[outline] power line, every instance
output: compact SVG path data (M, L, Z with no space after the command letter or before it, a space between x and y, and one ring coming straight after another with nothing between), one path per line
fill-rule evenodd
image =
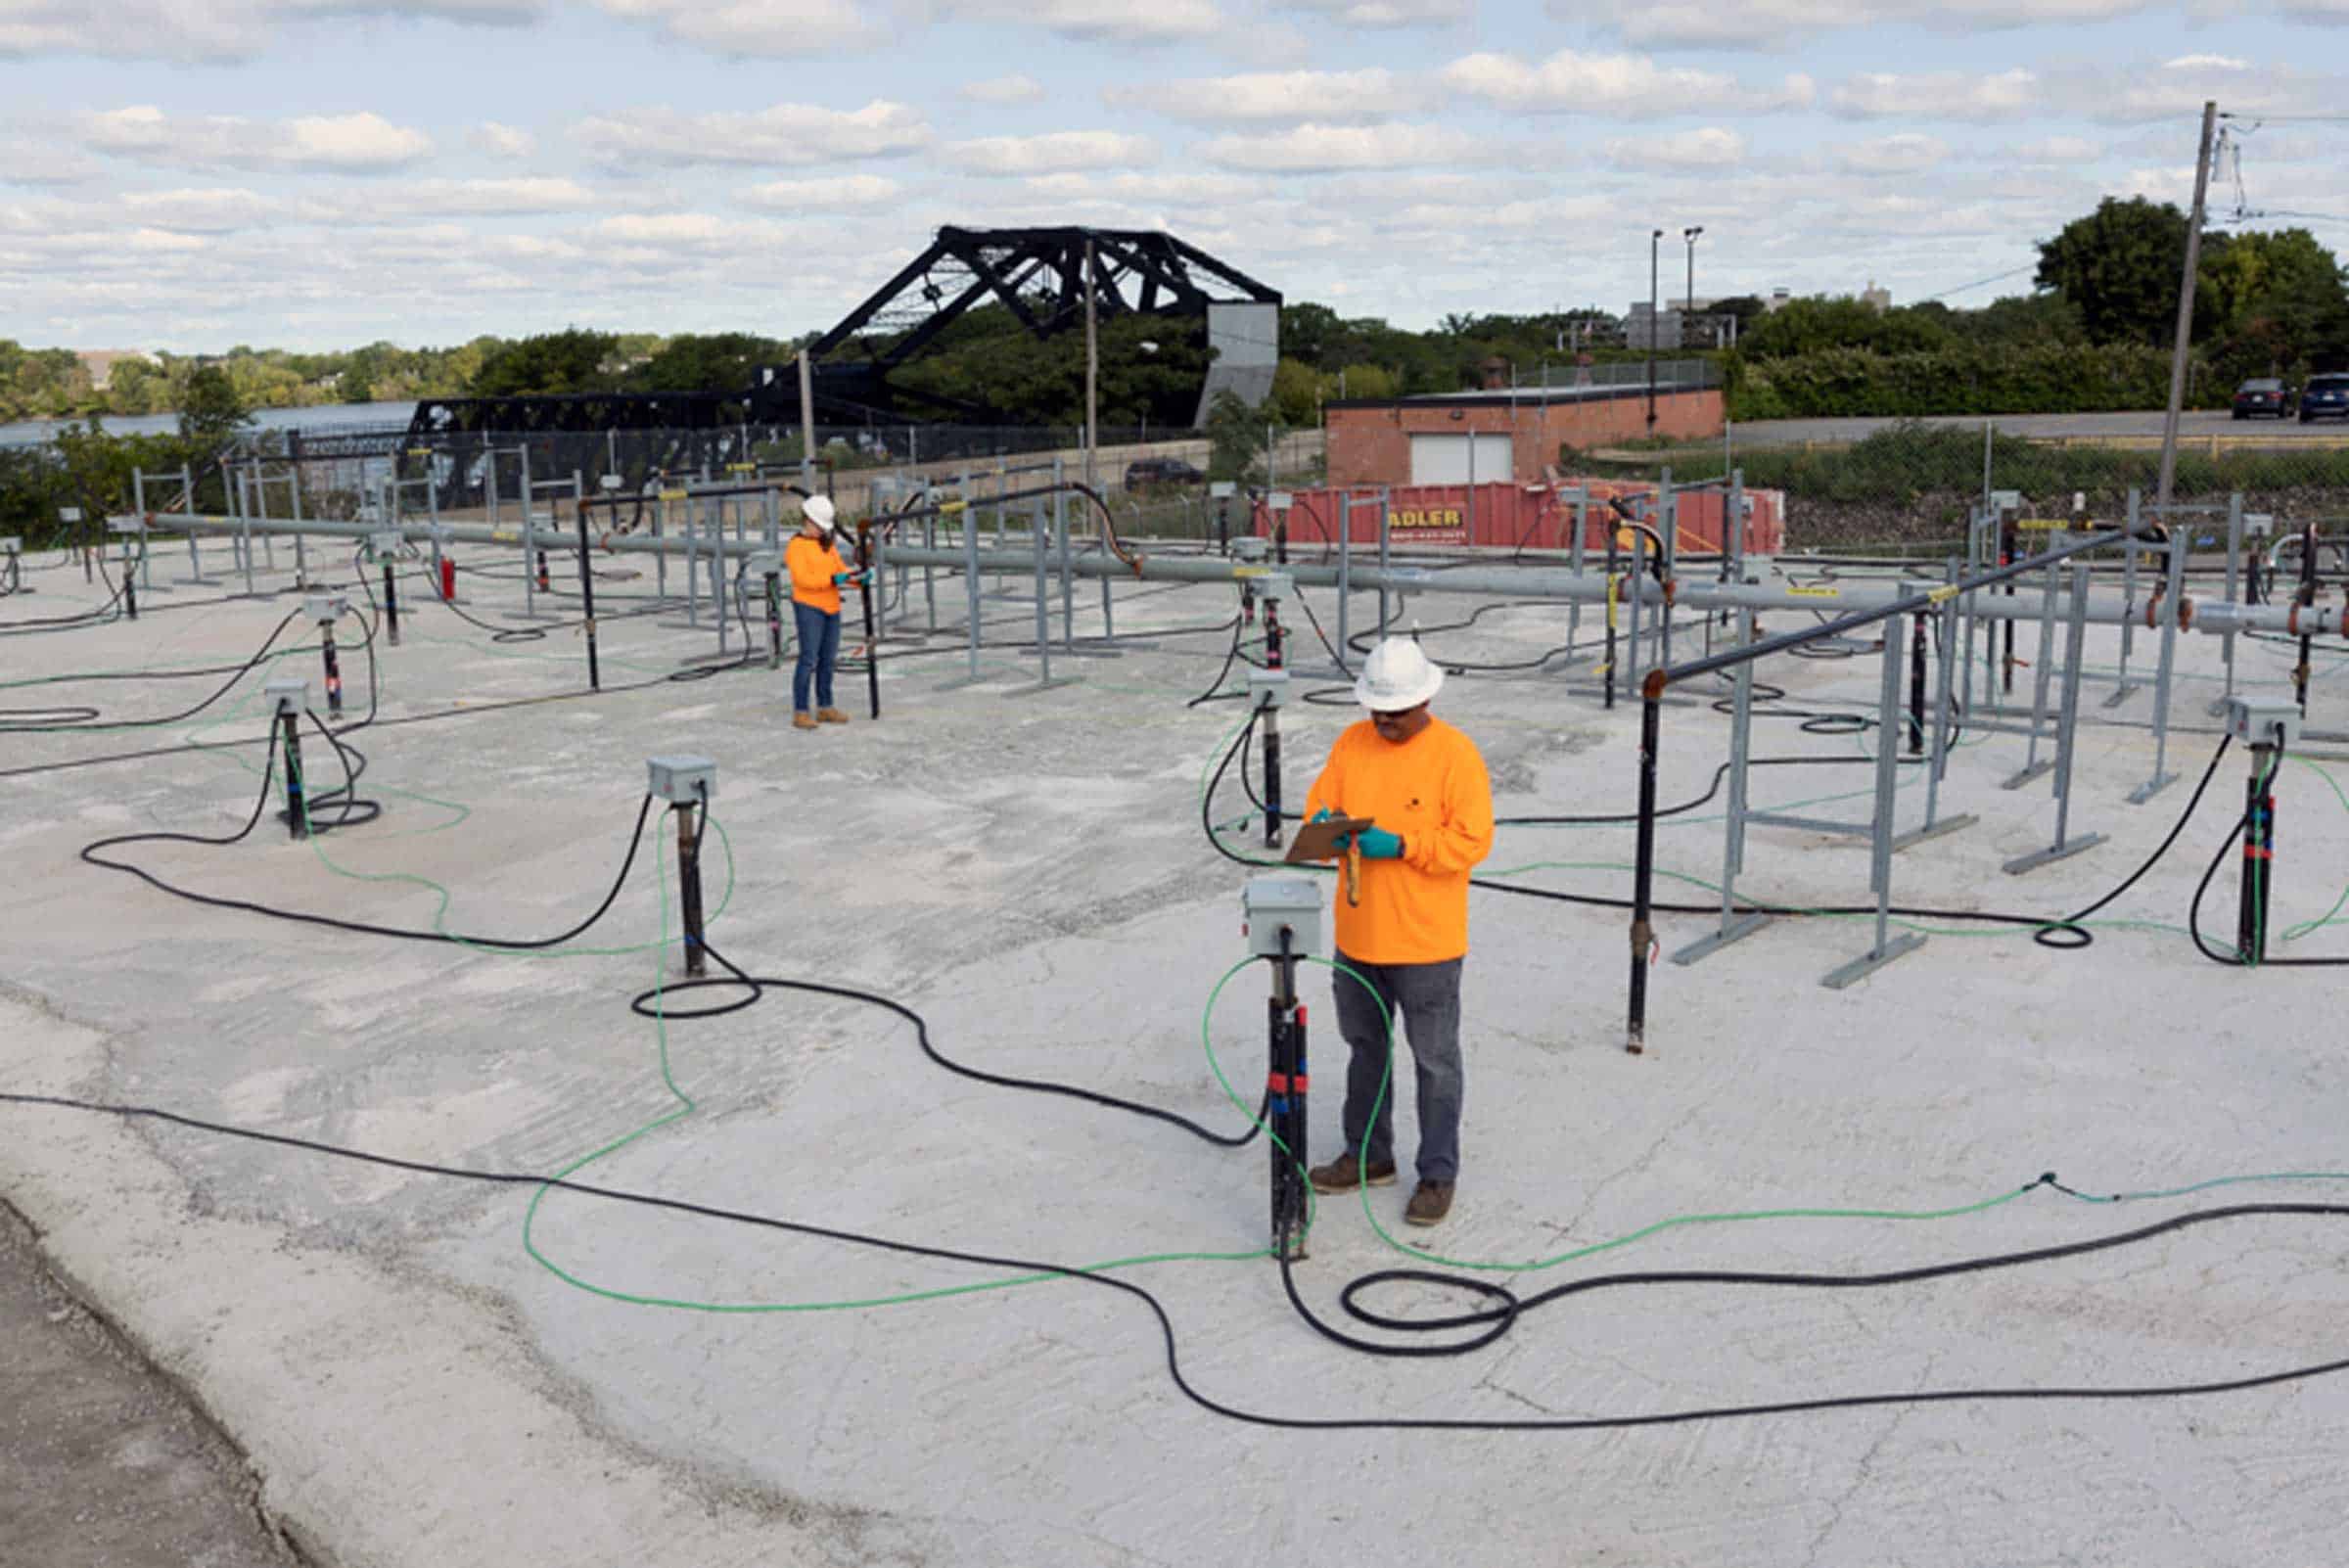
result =
M2035 261L2000 273L1921 298L1915 302L1919 303L1935 301L2029 272L2035 272L2039 263Z

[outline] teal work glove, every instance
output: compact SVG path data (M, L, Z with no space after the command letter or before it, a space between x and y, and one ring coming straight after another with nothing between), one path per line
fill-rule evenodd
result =
M850 571L835 574L831 579L835 586L861 585L866 581L866 574L859 571Z
M1359 838L1360 853L1366 859L1400 859L1404 853L1404 841L1400 836L1387 830L1373 826L1363 831Z

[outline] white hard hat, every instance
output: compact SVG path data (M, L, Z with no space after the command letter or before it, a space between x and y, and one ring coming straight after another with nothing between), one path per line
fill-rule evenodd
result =
M827 533L834 530L836 524L836 513L834 504L830 498L822 495L816 495L806 498L803 508L804 517Z
M1431 700L1444 683L1444 670L1429 660L1414 639L1393 636L1379 643L1366 658L1353 691L1358 703L1375 713L1393 713L1414 708Z

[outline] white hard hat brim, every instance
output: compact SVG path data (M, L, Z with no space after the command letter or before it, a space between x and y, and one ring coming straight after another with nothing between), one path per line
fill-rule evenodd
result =
M1440 666L1430 661L1421 679L1403 691L1382 692L1374 702L1367 674L1358 677L1354 687L1355 700L1362 707L1373 712L1400 712L1417 707L1432 700L1444 684L1445 672Z

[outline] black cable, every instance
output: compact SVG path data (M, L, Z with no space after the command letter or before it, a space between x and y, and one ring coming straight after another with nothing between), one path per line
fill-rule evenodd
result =
M268 656L272 647L299 615L299 611L288 614L254 654L240 666L234 667L227 680L201 701L176 713L150 719L101 721L97 708L82 710L92 715L88 721L36 721L14 717L26 710L0 710L0 733L100 732L119 729L158 726L181 721L202 713L220 700Z
M1538 1431L1614 1430L1767 1415L1921 1404L2073 1400L2096 1401L2201 1397L2306 1380L2349 1369L2349 1357L2233 1379L2167 1385L1931 1389L1603 1416L1566 1418L1296 1417L1249 1409L1207 1396L1183 1374L1174 1325L1165 1307L1148 1288L1109 1274L1044 1261L937 1247L546 1175L450 1167L197 1118L156 1107L0 1091L0 1103L140 1120L417 1174L488 1184L547 1189L895 1253L1021 1273L1041 1273L1111 1289L1141 1301L1158 1322L1171 1379L1179 1393L1204 1410L1246 1424L1286 1430ZM1531 1308L1568 1295L1637 1285L1719 1284L1835 1288L1869 1288L2006 1268L2116 1248L2203 1223L2253 1216L2349 1217L2349 1205L2262 1204L2200 1211L2118 1234L2081 1242L1870 1275L1846 1275L1683 1270L1615 1274L1571 1281L1521 1303L1499 1286L1416 1270L1387 1270L1351 1282L1341 1299L1359 1320L1415 1333L1468 1324L1487 1330L1457 1350L1442 1347L1437 1354L1461 1354L1491 1341L1496 1317L1504 1328ZM1352 1296L1378 1283L1423 1278L1508 1299L1484 1313L1431 1320L1397 1319L1358 1308ZM1341 1343L1382 1355L1426 1355L1429 1347L1382 1346L1333 1330L1311 1314L1296 1287L1292 1266L1283 1260L1283 1284L1292 1302L1315 1329Z
M86 863L130 875L170 896L204 905L338 930L401 940L513 950L535 950L556 946L586 932L611 909L624 884L641 843L653 800L649 794L644 799L622 864L602 901L582 920L554 936L535 939L516 939L399 928L283 908L266 903L202 893L177 886L129 861L109 858L101 852L136 843L178 842L216 848L237 844L252 833L265 811L278 748L273 724L260 789L252 814L235 834L221 839L164 831L150 831L111 836L84 846L78 855ZM355 788L356 770L346 772L346 787Z
M1063 1083L997 1074L955 1061L937 1048L922 1015L886 995L850 987L750 974L703 940L703 951L729 972L726 976L679 981L640 992L630 1000L630 1009L641 1016L678 1022L723 1016L753 1006L767 991L790 991L858 1001L895 1013L913 1026L920 1050L935 1064L957 1076L994 1086L1046 1093L1134 1114L1174 1126L1220 1147L1236 1149L1248 1146L1261 1130L1264 1107L1246 1129L1236 1133L1221 1133L1175 1112ZM682 1012L668 1005L666 997L679 992L723 988L743 992L733 1000Z

